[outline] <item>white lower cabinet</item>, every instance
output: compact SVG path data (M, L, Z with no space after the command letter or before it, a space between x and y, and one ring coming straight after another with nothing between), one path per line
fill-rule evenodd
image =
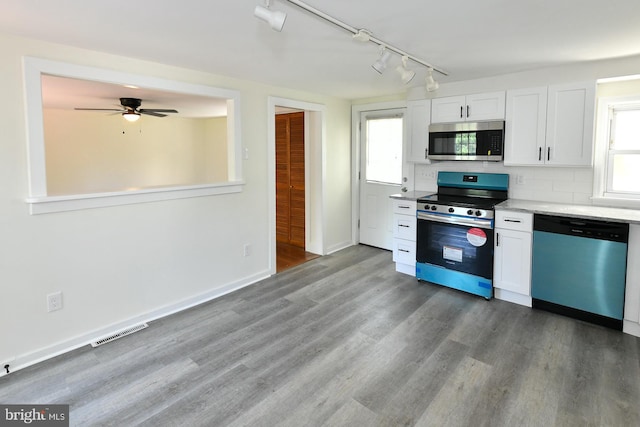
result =
M417 220L416 216L417 202L408 200L398 199L393 199L393 260L396 264L396 271L415 276L416 248L416 236Z
M627 264L626 281L625 302L623 328L623 332L640 337L640 265L637 261L640 257L640 224L630 224L628 245Z
M529 213L503 210L496 210L494 249L494 272L493 281L495 298L531 307L532 303L530 290L531 278L532 234L533 215Z

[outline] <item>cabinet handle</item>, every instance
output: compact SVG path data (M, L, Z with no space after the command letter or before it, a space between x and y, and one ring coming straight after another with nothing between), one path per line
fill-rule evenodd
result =
M463 118L463 106L461 106L460 109L460 118Z
M513 219L505 218L504 221L506 222L521 223L521 220L517 219Z
M403 252L407 253L411 252L409 250L399 249L398 250L399 252Z
M467 112L467 118L469 117L470 113L470 108L468 104L466 108Z
M410 226L408 225L399 224L399 227L410 228Z
M550 161L550 147L548 147L547 150L547 161Z
M402 205L398 205L398 208L403 209L410 209L411 207L412 206Z
M539 161L541 161L541 155L542 149L543 148L539 147Z
M500 233L496 232L496 247L500 246L499 245L499 234Z
M429 147L425 148L424 158L427 159L428 155L428 148Z

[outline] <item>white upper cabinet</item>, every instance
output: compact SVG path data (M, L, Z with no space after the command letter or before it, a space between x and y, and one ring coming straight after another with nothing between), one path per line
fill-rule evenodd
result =
M561 166L588 166L592 165L594 128L595 96L596 85L594 81L580 83L550 86L548 93L547 128L546 137L546 158L547 164Z
M443 123L469 121L496 120L505 119L505 91L470 95L439 98L431 100L431 123Z
M595 97L595 82L585 82L519 90L507 91L504 164L509 165L587 166L591 166L592 156Z
M542 152L546 144L547 86L536 88L507 91L506 106L505 140L504 159L505 165L535 165L544 163Z
M407 101L407 139L405 157L407 161L421 163L431 163L427 158L428 142L428 129L430 122L430 118L431 104L430 100Z

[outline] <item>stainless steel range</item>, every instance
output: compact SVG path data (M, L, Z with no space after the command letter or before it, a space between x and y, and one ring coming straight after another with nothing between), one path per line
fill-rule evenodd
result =
M508 174L442 172L438 173L438 193L418 200L417 228L416 277L422 280L464 291L490 299L493 295L492 277L493 273L494 206L508 198Z

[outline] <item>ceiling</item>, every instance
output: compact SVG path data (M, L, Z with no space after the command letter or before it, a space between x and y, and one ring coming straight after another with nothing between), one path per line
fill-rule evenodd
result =
M396 94L406 89L394 69L401 61L395 53L386 72L380 76L370 66L379 55L376 44L353 41L349 33L299 8L286 0L272 0L271 8L287 12L287 19L282 32L277 32L253 16L254 7L265 0L189 0L175 1L141 0L112 0L101 2L82 0L49 1L33 0L0 0L0 32L33 38L270 84L350 99ZM423 0L372 2L364 0L307 0L308 4L356 28L366 28L376 37L448 72L449 76L434 75L442 83L472 79L570 63L636 55L640 55L640 1L636 0L484 0L453 0L427 3ZM425 68L409 62L418 73L409 86L424 85Z

